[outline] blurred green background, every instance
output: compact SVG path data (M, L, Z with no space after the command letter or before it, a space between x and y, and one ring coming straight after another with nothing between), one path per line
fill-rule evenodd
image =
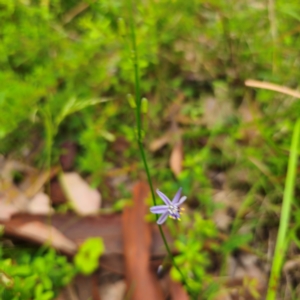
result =
M145 145L154 185L168 194L174 193L178 186L182 186L191 211L177 236L179 249L185 254L184 244L185 238L195 245L195 254L202 250L204 239L216 235L211 222L215 210L224 206L213 201L216 191L224 191L227 195L236 194L239 203L246 199L246 204L238 216L242 218L250 212L250 217L234 221L234 234L246 223L250 237L238 242L233 238L231 246L219 251L226 255L242 244L249 243L264 252L266 245L259 229L277 228L289 152L291 134L295 121L299 117L300 103L296 98L266 90L245 87L244 81L249 78L271 82L294 89L298 89L300 70L299 50L300 46L300 7L298 1L171 0L136 0L134 4L134 18L141 75L141 92L149 100L149 109L144 117ZM77 146L77 151L73 168L85 176L91 185L98 188L111 205L128 196L127 188L121 185L113 199L105 183L106 174L117 168L132 170L126 175L132 180L144 178L135 136L135 112L128 102L128 94L134 95L134 83L129 28L130 15L128 1L110 0L95 1L91 0L0 0L0 153L4 157L20 160L43 170L59 163L59 157L63 153L62 144L70 142ZM181 260L185 273L194 272L190 283L199 292L208 275L203 252L196 262L204 268L195 268L195 256ZM175 175L170 166L170 155L180 138L183 170ZM299 190L297 190L293 213L292 241L299 245L297 230L299 219ZM193 230L189 230L193 214L202 216ZM232 229L223 228L226 233Z

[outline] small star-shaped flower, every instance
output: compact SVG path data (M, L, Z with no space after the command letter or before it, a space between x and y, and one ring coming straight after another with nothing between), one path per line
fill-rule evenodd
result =
M188 198L185 196L181 197L181 193L182 189L181 187L177 192L175 196L171 202L168 197L157 189L156 192L161 199L163 200L166 205L160 205L154 206L150 208L150 211L155 214L162 214L159 218L157 222L159 225L163 224L166 220L168 216L171 218L180 220L180 215L182 210L179 206Z

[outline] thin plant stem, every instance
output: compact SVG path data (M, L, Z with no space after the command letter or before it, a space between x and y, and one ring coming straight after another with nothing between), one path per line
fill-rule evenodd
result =
M280 280L280 273L287 246L287 233L289 224L291 207L293 202L297 168L298 154L299 143L300 135L300 117L295 124L291 143L287 174L284 191L283 201L278 235L275 250L271 272L268 287L267 295L266 300L275 300L278 287Z
M276 61L277 57L277 42L276 44L277 37L276 10L276 4L274 0L268 0L268 14L270 25L270 33L272 40L272 71L275 72L276 70L277 65Z
M141 101L140 80L139 76L138 55L135 32L134 17L132 0L130 2L130 9L131 13L130 22L130 27L132 50L132 62L134 70L135 95L136 106L135 113L136 111L137 138L139 149L146 173L148 182L150 187L153 204L156 205L156 199L152 182L149 168L147 162L142 139L142 129L141 106ZM185 277L180 269L176 263L169 246L164 233L161 225L158 225L161 237L162 237L165 247L171 260L173 265L177 270L181 276L182 281L189 291L192 292L188 285ZM194 300L197 296L192 295ZM155 219L158 219L157 214Z
M50 205L52 204L51 199L50 179L51 173L51 161L53 142L54 134L54 130L53 126L51 113L49 107L45 107L45 108L41 110L42 115L44 122L46 138L46 167L45 165L48 181L47 179L46 189L48 193L49 197ZM49 227L53 226L52 225L52 220L51 211L49 210L47 218ZM51 245L52 236L51 231L49 228L49 245Z

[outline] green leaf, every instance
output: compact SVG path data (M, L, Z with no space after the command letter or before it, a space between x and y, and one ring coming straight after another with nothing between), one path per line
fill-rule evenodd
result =
M228 239L228 240L223 243L220 249L226 253L229 253L238 248L248 243L252 240L253 236L251 233L247 233L249 234L240 235L242 234L231 235Z
M63 120L69 115L79 111L89 106L91 106L104 102L109 101L106 99L95 99L79 100L75 97L71 97L65 104L58 115L56 116L55 123L57 127L58 127Z
M103 254L105 249L104 244L101 238L89 238L81 245L78 252L75 256L74 260L75 264L79 271L86 275L93 273L96 269L97 269L100 256Z
M181 279L181 275L175 267L173 266L171 269L170 273L171 277L174 281L180 282L182 278Z

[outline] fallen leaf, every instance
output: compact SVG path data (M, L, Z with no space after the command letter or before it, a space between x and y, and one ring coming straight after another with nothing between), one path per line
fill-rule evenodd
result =
M134 205L125 209L123 213L122 224L123 233L126 276L128 295L129 299L136 300L154 300L152 299L160 300L164 299L163 293L159 284L158 280L150 270L150 263L151 229L149 224L145 222L144 217L148 210L145 201L149 193L148 185L144 183L139 183L134 186L133 194L133 199Z
M0 200L0 221L5 221L9 220L12 216L13 215L20 211L12 204L5 201Z
M169 130L167 133L151 142L150 146L149 147L150 151L155 152L160 149L171 141L172 137L171 133L173 133Z
M32 214L38 214L45 215L50 213L54 211L53 210L51 207L50 200L48 195L44 193L38 193L31 199L27 207L27 211Z
M68 200L70 201L73 206L74 210L78 213L82 215L86 215L97 214L100 208L101 200L101 195L96 189L92 189L87 183L87 182L82 179L79 174L73 172L71 173L62 173L59 177L60 182Z
M175 144L172 150L169 163L170 163L170 167L176 177L179 176L182 170L183 152L182 138L175 143Z
M15 235L41 244L48 243L55 248L60 250L66 253L73 254L76 252L77 248L76 244L69 239L65 237L62 233L52 226L44 224L38 221L33 221L24 224L18 225L20 226L9 227L9 225L5 224L5 231Z
M115 214L96 216L79 217L73 213L68 213L64 214L53 214L51 217L51 225L61 232L64 236L79 246L88 238L93 237L100 237L103 239L105 246L105 251L104 256L109 256L109 260L104 262L101 260L101 266L104 266L107 261L107 269L117 269L117 273L124 273L123 256L122 216L119 214ZM15 237L20 239L27 240L27 235L23 236L19 234L15 229L32 222L39 222L45 224L49 224L49 220L48 216L25 214L19 214L14 216L9 220L5 222L1 222L5 227L5 234L11 238ZM157 263L159 263L159 258L165 257L166 253L163 242L160 235L159 230L156 224L151 224L150 226L152 239L151 250L151 256L158 258ZM171 245L174 243L167 228L164 229L167 241ZM30 239L28 240L37 243L43 243L39 241ZM57 247L57 250L61 251L63 250Z
M27 203L28 205L28 200L24 194L10 181L5 179L1 179L0 182L0 220L2 221L10 219L13 214L26 211Z
M14 161L6 161L1 171L0 186L0 220L8 220L14 214L27 211L34 213L47 214L51 209L48 197L44 193L39 193L42 189L47 180L57 172L58 168L53 168L49 171L41 172L25 164ZM17 184L14 183L13 174L17 171L22 174L21 181ZM30 197L33 200L29 201Z
M126 288L126 284L124 280L120 280L114 283L109 283L101 285L100 286L100 292L101 300L119 300L126 299L125 294Z
M184 289L181 283L173 281L170 277L169 282L170 280L170 289L171 299L174 300L189 300L189 297L187 293Z

